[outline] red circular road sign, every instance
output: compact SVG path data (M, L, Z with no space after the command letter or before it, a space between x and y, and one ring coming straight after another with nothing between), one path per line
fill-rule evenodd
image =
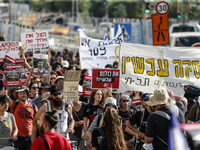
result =
M190 47L200 47L200 43L195 43Z
M161 1L157 3L156 6L156 12L160 15L165 15L169 12L169 8L170 8L168 3L164 1Z

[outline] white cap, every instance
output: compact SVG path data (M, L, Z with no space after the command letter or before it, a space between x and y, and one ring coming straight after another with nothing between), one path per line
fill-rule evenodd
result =
M116 99L112 97L107 97L105 101L104 107L105 109L106 105L110 104L111 105L115 106L117 109L116 100Z
M196 85L195 81L191 80L186 80L188 81L185 81L181 84L184 86L190 85L188 86L192 85Z
M67 61L62 61L62 66L68 68L69 66L69 62Z

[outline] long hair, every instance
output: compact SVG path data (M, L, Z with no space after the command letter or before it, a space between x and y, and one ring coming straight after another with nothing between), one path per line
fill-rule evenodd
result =
M99 89L94 89L91 94L89 100L89 104L93 104L95 100L94 97L97 91L100 90L102 93L102 98L99 104L99 106L103 111L103 107L105 102L104 94L103 90Z
M125 145L125 140L121 129L121 125L120 120L118 115L117 110L111 107L106 111L103 122L103 127L105 127L105 133L107 141L107 143L109 150L127 150L126 143Z
M122 94L118 102L119 107L121 110L122 106L122 100L124 97L128 98L129 102L129 108L131 105L131 100L130 96L126 94Z

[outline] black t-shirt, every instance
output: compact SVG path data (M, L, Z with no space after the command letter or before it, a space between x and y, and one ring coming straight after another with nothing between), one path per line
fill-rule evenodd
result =
M98 106L100 105L93 105L90 104L86 105L84 110L83 113L83 117L87 117L90 121L90 125L91 124L93 120L97 115L102 113L102 109Z
M177 108L178 106L179 114L179 122L181 123L185 123L185 114L187 110L187 105L185 101L181 100L177 102L176 103Z
M98 129L97 128L93 130L95 131L92 132L92 147L96 147L97 149L98 150L99 150L99 146L102 139L102 137ZM105 130L103 126L102 128L104 131L105 134Z
M154 150L167 150L168 148L169 147L160 140L158 138L156 135L158 135L161 139L167 143L168 143L168 132L169 124L169 120L157 114L153 113L149 116L147 123L147 129L146 136L149 137L154 138L153 140L153 144ZM166 113L167 113L170 117L171 113L169 109L169 106L167 106L157 109Z
M125 126L126 121L130 119L132 117L132 113L130 109L129 110L124 112L120 110L119 111L119 116L121 116L122 120L122 129L124 136L125 140L127 141L131 139L132 139L133 136L129 134L126 132L125 133L126 124Z
M74 112L75 110L73 112L73 117L76 123L77 122L80 120L78 119L83 120L83 112L86 105L86 103L84 102L82 102L82 105L79 111L75 113L78 115L79 119L77 117ZM74 126L75 133L73 134L77 137L81 137L82 129L82 127L78 126L80 127L76 127Z
M145 111L143 112L144 114L144 115L140 131L141 132L145 134L146 133L147 125L147 120L150 114L147 110L146 107L144 110L138 111L132 116L129 120L132 126L137 125L138 129L140 126L140 125L142 117L142 112L140 111Z

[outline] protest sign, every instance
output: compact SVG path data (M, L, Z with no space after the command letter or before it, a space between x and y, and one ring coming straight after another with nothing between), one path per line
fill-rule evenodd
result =
M69 101L77 103L75 102L78 102L79 98L78 100L78 94L79 94L78 90L80 75L81 72L79 71L68 71L65 73L64 86L63 95L65 99L65 101L69 102Z
M7 54L8 55L13 58L19 58L19 42L0 42L0 58L4 58Z
M48 32L30 32L28 33L21 33L21 39L22 47L24 50L25 51L43 51L48 50L49 43L49 39Z
M25 68L25 59L16 59L16 64L14 65L21 65L24 67L20 68L21 72L21 77L22 85L25 85L26 81Z
M33 54L33 61L34 65L33 74L35 76L42 77L40 76L45 76L45 77L49 76L48 63L48 55L46 54Z
M120 42L124 42L123 35L120 28L119 28L117 33L113 40L106 41L97 39L93 39L86 36L83 31L79 30L80 42L80 47L79 51L80 55L81 67L82 69L86 68L89 70L90 76L92 72L92 68L105 68L105 65L109 64L113 64L114 61L118 61L119 47Z
M120 67L120 86L119 91L141 91L151 93L157 88L164 88L171 89L174 93L179 95L183 95L183 86L180 84L188 82L188 80L193 80L199 88L200 87L199 76L200 78L199 56L200 58L199 48L173 47L167 47L151 46L135 44L121 43L120 50L120 63L119 61Z
M93 69L92 74L92 88L103 88L101 89L105 88L110 87L114 89L118 89L119 87L119 81L120 71L117 69Z
M84 76L83 83L84 84L86 85L83 87L83 94L85 98L89 98L92 92L91 85L91 76Z
M7 65L12 65L16 63L16 60L11 57L10 57L6 55L3 60L1 64L0 65L0 79L2 79L3 78L4 70Z
M21 76L21 70L25 68L24 67L23 65L7 65L4 70L5 80L4 82L5 90L15 89L19 89L22 85Z

